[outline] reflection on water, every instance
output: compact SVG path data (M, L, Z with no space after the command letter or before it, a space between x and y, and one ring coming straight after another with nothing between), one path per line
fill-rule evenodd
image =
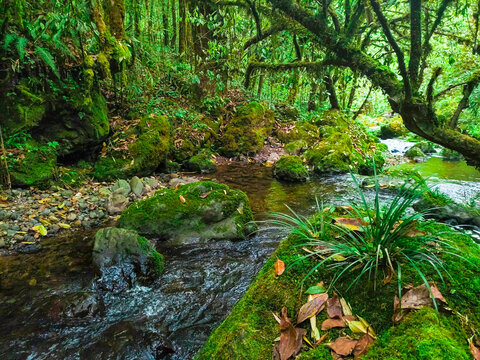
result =
M417 170L424 177L434 177L440 179L455 180L476 182L480 182L480 171L474 167L467 165L465 161L449 161L439 157L431 157L426 161L421 163L409 162L401 164L391 168L397 170Z

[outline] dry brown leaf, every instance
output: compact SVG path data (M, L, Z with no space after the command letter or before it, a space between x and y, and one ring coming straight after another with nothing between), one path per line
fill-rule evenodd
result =
M473 356L474 360L480 360L480 349L476 346L475 345L472 338L471 337L468 341L470 350Z
M331 329L332 328L344 328L346 325L344 320L342 319L334 318L336 319L328 319L323 322L321 328L322 331L326 331Z
M354 348L353 352L354 358L356 360L361 358L359 357L365 355L368 351L369 347L374 343L374 338L369 334L365 334L357 343Z
M317 296L302 306L299 311L297 319L297 325L309 318L318 314L323 308L328 298L328 293L322 293Z
M211 192L206 192L208 193L204 193L199 196L199 197L203 199L207 197L210 193Z
M400 304L401 309L420 309L426 306L430 306L433 304L430 293L426 285L422 284L409 290L403 295L401 299ZM433 282L430 286L433 295L436 300L440 300L441 302L446 303L445 299Z
M368 224L364 221L360 219L356 218L334 218L335 222L349 229L350 230L356 231L360 230L360 227Z
M278 277L279 276L285 271L285 263L281 260L277 258L277 260L274 267L275 269L275 273Z
M358 341L350 339L351 338L345 337L338 337L334 342L330 344L330 348L337 354L341 356L347 356L351 354L356 345Z
M342 306L340 301L337 295L335 293L334 296L328 300L326 305L329 318L339 318L341 319L343 314L342 311Z
M304 329L294 327L291 322L287 315L287 311L286 307L282 307L282 313L280 326L281 332L280 341L278 349L280 356L280 360L287 360L291 357L297 355L301 349L303 341L303 338L306 334L306 330Z
M318 341L315 342L314 347L316 347L322 343L327 337L328 336L328 332L324 334L323 334Z

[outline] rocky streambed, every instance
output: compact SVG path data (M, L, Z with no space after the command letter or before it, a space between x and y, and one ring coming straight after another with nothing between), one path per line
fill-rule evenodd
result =
M184 241L167 242L150 238L156 249L164 257L165 271L148 284L136 283L121 292L107 291L98 284L98 275L92 263L92 250L96 227L103 226L104 220L98 219L96 223L92 222L89 230L81 230L44 238L35 250L2 256L0 263L0 317L4 325L0 330L0 357L7 359L46 359L51 358L74 359L190 359L201 348L211 332L228 314L284 235L274 231L261 232L251 237L234 241L221 239L200 242L195 237ZM267 211L287 211L285 204L306 215L314 213L315 197L329 203L344 204L355 200L354 185L349 175L338 175L322 178L299 184L284 184L273 179L270 167L242 163L217 166L219 171L204 178L227 184L231 189L241 189L247 193L256 219L265 219ZM156 185L176 187L190 181L180 176ZM452 180L455 186L480 190L477 183ZM27 199L33 195L24 190L15 196ZM110 183L108 195L103 198L105 210L112 193ZM387 186L381 198L386 201L390 196ZM148 189L139 196L148 198L151 194ZM82 214L77 202L73 212ZM117 215L111 214L104 217L113 221ZM67 201L60 192L56 199ZM131 188L127 196L134 200ZM104 210L99 206L88 211ZM53 197L40 195L40 200Z

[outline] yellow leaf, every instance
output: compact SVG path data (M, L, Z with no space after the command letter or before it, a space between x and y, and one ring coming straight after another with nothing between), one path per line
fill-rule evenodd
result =
M243 214L243 208L237 208L237 210L239 214Z
M37 225L32 228L32 230L33 230L39 233L43 236L47 235L47 229L42 225Z
M71 227L70 225L63 223L59 223L58 225L63 228L66 229L70 229Z
M353 315L352 310L351 312L350 306L349 306L344 298L341 298L340 301L342 307L343 315L345 316L349 315Z
M348 322L348 326L352 332L357 333L367 333L367 329L364 324L360 321L350 321L352 322Z
M371 325L363 318L359 316L358 317L359 319L366 328L369 335L370 335L374 338L376 338L375 332L374 331Z
M47 226L52 224L46 219L40 219L40 221L43 225Z
M182 203L186 203L186 199L181 195L179 195L179 198Z
M273 166L273 162L271 161L267 161L265 164L266 167L272 167Z
M336 261L344 261L346 259L343 255L339 254L338 254L334 256L333 255L333 260Z
M317 327L316 322L316 316L312 316L310 319L310 323L312 331L311 334L312 338L316 341L318 341L320 338L320 333Z

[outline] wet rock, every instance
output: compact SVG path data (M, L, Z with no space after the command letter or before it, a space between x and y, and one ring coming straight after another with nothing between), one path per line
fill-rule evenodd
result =
M140 197L143 191L144 187L144 185L142 181L136 176L132 178L129 183L131 190L137 197Z
M111 195L108 200L107 205L107 209L108 213L112 215L120 213L126 208L129 202L129 199L124 195L122 190L120 189L119 189Z
M274 176L278 179L290 182L301 182L305 181L308 177L308 172L303 163L301 158L297 156L284 156L275 164L274 171Z
M147 239L139 236L137 232L129 230L116 228L103 228L96 232L93 253L93 263L98 272L101 276L97 283L102 289L114 292L118 292L126 289L132 286L136 282L137 278L142 281L158 276L163 271L164 265L163 256L157 252Z
M185 238L216 239L244 239L252 230L250 223L253 219L248 197L241 191L231 189L225 185L207 181L208 182L198 182L182 186L176 190L172 189L160 189L153 197L136 202L123 212L117 224L121 227L133 229L143 235L159 236L165 239L172 238L180 239Z
M125 180L121 179L122 180L118 180L111 188L112 193L114 193L118 190L121 190L121 193L126 197L127 197L131 190L130 184Z
M63 304L63 314L68 317L81 318L89 316L93 316L100 313L104 311L104 305L102 301L96 296L90 292L80 292L71 294L64 299Z

